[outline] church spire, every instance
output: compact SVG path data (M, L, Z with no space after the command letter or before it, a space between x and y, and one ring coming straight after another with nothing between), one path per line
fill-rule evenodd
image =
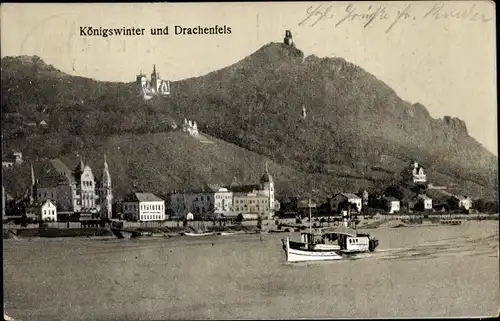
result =
M106 154L103 152L104 163L104 167L102 173L102 177L100 191L100 197L102 198L101 209L101 217L109 219L112 217L112 204L113 196L111 182L111 177L109 171Z
M104 155L104 169L107 170L108 170L108 166L105 152Z
M102 183L104 187L110 188L111 186L111 179L109 171L109 169L107 161L106 154L102 154L104 155L104 166L102 174Z
M33 165L31 162L31 185L34 186L36 182L35 181L35 177L34 172Z
M35 194L35 192L36 184L34 172L33 165L31 162L31 181L30 196L29 201L31 206L34 203L35 199L36 192Z

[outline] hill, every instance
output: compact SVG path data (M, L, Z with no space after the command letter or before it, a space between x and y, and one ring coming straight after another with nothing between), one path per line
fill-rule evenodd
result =
M217 128L213 134L229 139L242 146L277 159L289 161L296 165L348 164L356 167L364 163L376 165L385 154L406 161L414 157L427 166L448 174L468 180L473 176L475 181L487 184L497 182L497 158L469 136L464 122L456 118L432 119L423 104L411 104L400 99L392 89L372 75L341 58L319 58L312 56L305 58L298 49L275 43L264 46L252 55L233 65L199 78L185 80L175 84L173 94L164 103L179 113L190 114L202 124ZM304 122L301 118L302 104L307 108L307 117Z
M104 140L97 141L100 137L94 137L93 143L82 141L81 154L71 153L57 156L71 169L75 168L80 157L91 166L96 177L101 178L103 162L103 154L106 153L115 194L121 197L133 189L150 191L164 196L172 191L193 188L199 188L206 184L230 185L235 180L244 184L256 184L264 172L265 162L276 181L276 189L279 194L297 195L315 190L314 195L324 197L336 191L332 186L342 185L351 190L359 188L358 183L368 187L375 186L371 181L340 176L334 177L324 174L311 174L299 171L291 167L274 162L268 158L224 141L205 135L204 136L210 143L203 142L187 133L173 131L166 133L112 135ZM17 169L3 171L5 184L14 190L21 192L29 188L30 176L30 164L26 162ZM49 160L40 158L34 165L35 176L39 177L49 167L45 165ZM35 146L43 143L40 141L34 141Z
M304 57L301 50L272 42L235 64L201 77L188 79L172 83L172 95L145 101L137 94L134 83L109 83L65 74L36 57L7 57L2 59L2 142L5 149L21 149L24 155L36 159L82 154L88 159L99 162L103 151L120 148L121 152L109 157L110 166L116 160L114 176L120 191L129 190L133 183L158 192L181 187L186 182L197 183L246 178L244 173L253 173L253 182L261 175L264 157L273 160L278 193L287 194L316 189L318 194L327 194L334 190L356 190L360 187L373 188L394 180L398 173L413 158L424 164L433 183L453 185L468 195L496 197L498 193L498 159L468 135L464 122L455 118L433 119L422 104L411 104L399 98L391 88L361 68L339 58ZM197 121L201 130L220 143L211 146L213 152L187 152L187 139L175 129L184 117ZM48 126L27 126L45 119ZM307 109L307 118L301 119L302 105ZM260 169L253 172L246 169L248 163ZM120 145L127 140L133 149Z

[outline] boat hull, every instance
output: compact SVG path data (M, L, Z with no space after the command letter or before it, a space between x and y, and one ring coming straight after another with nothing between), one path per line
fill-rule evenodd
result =
M136 231L130 231L114 228L110 228L111 232L119 239L130 239L137 238L141 236L141 233Z
M339 245L321 244L315 244L313 248L314 250L325 251L336 251L340 250L340 246Z
M223 236L235 235L238 233L232 232L220 232L220 235Z
M296 250L290 249L287 254L287 262L298 262L321 261L327 261L340 260L344 258L335 251L316 251L318 252L306 251Z
M195 233L185 232L184 235L187 236L198 237L207 236L211 236L216 234L214 233Z
M313 249L306 249L290 248L290 241L288 237L286 240L283 240L285 250L287 258L287 262L297 262L320 261L328 261L339 260L343 259L342 255L336 250ZM298 242L294 242L298 244Z

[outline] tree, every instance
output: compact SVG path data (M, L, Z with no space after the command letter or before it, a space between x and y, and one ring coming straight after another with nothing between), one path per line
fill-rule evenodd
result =
M485 211L488 213L497 213L499 212L498 203L497 201L492 201L490 202L486 202L485 207Z
M344 210L357 210L357 204L353 203L350 203L350 202L346 200L347 201L342 201L338 206L338 213L340 213Z
M374 194L369 197L368 204L369 207L372 208L378 209L383 207L385 205L380 195Z
M474 202L474 208L480 212L485 212L487 210L486 206L486 202L482 199L479 199Z
M338 205L337 209L337 213L342 213L343 210L348 210L349 208L350 203L346 200L341 202Z
M402 188L400 186L396 185L389 185L385 190L385 195L390 196L392 196L398 199L398 200L402 200L404 197L404 192Z
M27 227L28 225L28 221L27 216L26 214L22 214L21 219L21 223L19 224L23 227Z
M419 201L415 204L414 209L416 211L424 211L424 202L420 201Z
M451 211L460 209L459 208L459 201L456 199L452 197L451 197L446 200L446 204L448 205L448 209Z

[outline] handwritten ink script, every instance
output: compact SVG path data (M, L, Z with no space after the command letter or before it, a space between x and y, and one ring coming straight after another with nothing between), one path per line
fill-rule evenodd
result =
M308 25L315 26L321 22L330 21L336 28L340 25L355 22L361 23L364 28L376 23L384 22L387 26L384 32L389 33L396 25L405 20L435 20L454 19L470 21L483 22L491 21L493 18L486 15L478 10L475 4L471 4L468 8L459 10L448 4L442 3L429 4L429 8L417 12L410 3L402 5L400 9L395 9L394 6L388 6L384 4L378 5L365 5L349 4L342 10L335 12L332 5L321 4L309 6L306 11L305 18L298 23L298 26Z

